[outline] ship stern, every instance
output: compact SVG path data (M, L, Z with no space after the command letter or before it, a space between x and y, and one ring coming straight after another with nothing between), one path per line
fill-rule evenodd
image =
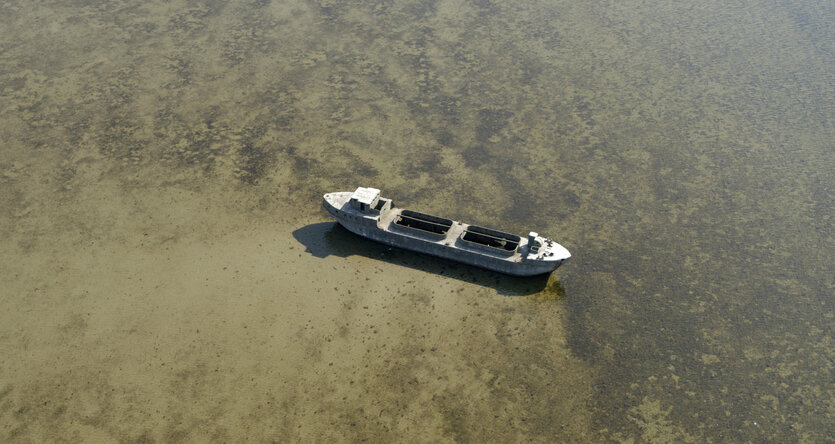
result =
M337 192L333 193L324 194L322 204L324 209L334 217L337 218L339 213L350 198L351 192Z

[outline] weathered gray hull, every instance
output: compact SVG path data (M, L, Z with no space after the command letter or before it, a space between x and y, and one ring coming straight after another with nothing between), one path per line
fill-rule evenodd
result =
M481 254L475 252L429 242L420 239L412 238L402 234L389 232L379 229L368 229L351 224L346 224L343 220L338 220L343 227L359 235L382 243L471 265L516 276L532 276L552 272L560 265L553 263L536 263L510 262L506 260Z
M566 260L549 260L521 258L519 254L512 256L480 250L457 237L453 238L434 237L429 233L424 233L397 226L389 220L387 224L378 217L369 217L351 210L344 205L338 208L326 197L322 205L343 227L354 233L381 243L443 258L507 274L519 276L531 276L552 272Z

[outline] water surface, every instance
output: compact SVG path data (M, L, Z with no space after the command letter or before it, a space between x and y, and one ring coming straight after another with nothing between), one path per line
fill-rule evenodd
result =
M4 2L0 6L0 331L0 438L4 441L416 441L825 442L835 440L833 356L832 218L835 7L824 1L669 2L465 1L442 0L415 2L276 1ZM333 226L319 205L322 193L375 185L402 206L520 233L535 230L557 239L575 256L551 278L519 280L374 245Z

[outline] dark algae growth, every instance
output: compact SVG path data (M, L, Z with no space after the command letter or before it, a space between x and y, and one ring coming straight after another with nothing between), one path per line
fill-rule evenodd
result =
M835 438L833 223L835 64L832 43L835 9L831 1L714 3L611 1L145 1L28 2L0 1L0 367L0 442L834 442ZM533 227L558 239L574 257L549 277L515 278L372 243L335 225L319 204L323 193L377 183L389 197L428 214L524 235Z

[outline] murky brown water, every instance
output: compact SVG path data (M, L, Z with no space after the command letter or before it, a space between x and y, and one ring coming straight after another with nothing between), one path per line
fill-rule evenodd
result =
M1 2L0 7L0 370L0 442L357 441L832 442L835 438L832 251L835 88L832 38L835 8L825 1L735 3L511 1L340 2L270 0L250 2ZM333 225L319 205L322 193L375 185L402 206L523 233L533 229L555 238L572 251L574 258L550 278L516 279L373 245Z

